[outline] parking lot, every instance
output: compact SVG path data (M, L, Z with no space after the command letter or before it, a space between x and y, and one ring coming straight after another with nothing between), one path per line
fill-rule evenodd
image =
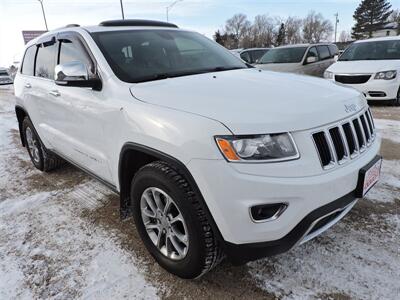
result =
M74 298L97 299L129 298L152 299L158 297L166 299L223 299L250 298L254 299L309 298L338 299L398 299L400 289L400 107L377 105L372 107L378 129L383 139L381 153L385 157L381 180L365 199L361 200L344 220L319 237L282 255L253 262L241 267L234 267L226 262L199 281L184 281L165 272L148 254L138 236L132 220L121 222L119 218L118 196L70 165L51 173L42 173L33 168L26 151L20 143L14 109L14 100L12 86L0 87L0 299L24 299L39 298L70 299Z

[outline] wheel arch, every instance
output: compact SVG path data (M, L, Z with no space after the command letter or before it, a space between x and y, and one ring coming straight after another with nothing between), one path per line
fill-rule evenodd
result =
M166 162L176 169L178 173L182 174L189 183L193 189L200 198L200 202L204 205L205 212L209 215L214 232L220 241L224 241L219 230L203 196L193 176L184 163L177 159L167 154L155 149L146 146L131 142L127 142L122 148L120 153L118 171L120 198L120 207L121 217L126 218L132 214L130 199L130 185L134 175L143 166L151 162L159 160Z

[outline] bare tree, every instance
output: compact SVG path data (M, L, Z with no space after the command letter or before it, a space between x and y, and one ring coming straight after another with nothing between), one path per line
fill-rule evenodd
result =
M303 21L303 37L306 42L311 43L316 43L330 39L333 31L333 26L330 20L324 18L321 13L316 13L315 11L311 11Z
M249 21L248 20L246 15L242 14L236 14L231 18L226 21L225 30L228 35L232 34L235 38L237 43L237 47L241 47L241 42L245 36L248 33L251 26L251 22Z
M390 16L388 21L393 23L397 23L397 34L400 34L400 11L399 9L395 9L397 10L394 10Z
M289 44L295 44L300 43L302 42L302 38L301 31L303 20L297 17L289 17L284 21L286 32L286 42Z
M259 15L255 17L255 19L251 31L254 41L254 47L270 47L273 43L275 39L276 32L277 20L267 15Z
M343 30L340 34L339 38L339 42L343 43L348 42L352 40L351 35L348 31Z

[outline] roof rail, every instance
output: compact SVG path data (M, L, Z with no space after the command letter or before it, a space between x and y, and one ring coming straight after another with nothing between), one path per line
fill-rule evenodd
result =
M178 28L178 26L174 24L160 21L147 20L135 19L126 19L124 20L112 20L104 21L99 24L101 26L139 26L137 27L142 26L147 27L145 26L154 27L161 27Z
M65 26L65 28L74 27L80 27L80 25L78 24L69 24Z

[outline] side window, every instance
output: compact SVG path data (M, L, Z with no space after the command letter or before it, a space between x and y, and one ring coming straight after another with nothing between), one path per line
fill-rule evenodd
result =
M252 52L252 56L253 62L257 62L267 51L263 50L256 50Z
M337 46L333 44L331 44L330 46L329 44L329 49L332 56L333 57L337 55L339 55L339 50Z
M53 81L54 77L54 73L56 56L57 45L58 44L54 43L48 46L42 45L38 48L37 58L36 59L35 76L45 78L52 79Z
M64 39L60 42L59 64L64 64L69 62L78 61L82 62L83 63L88 67L89 67L90 63L88 56L81 46L76 43L76 42Z
M329 59L331 56L330 51L329 53L329 48L326 46L320 46L316 47L318 48L319 55L321 60Z
M250 54L247 50L247 52L244 52L240 54L241 59L248 63L252 63L252 60L250 56Z
M37 49L36 45L33 45L26 50L21 68L21 73L25 75L28 75L33 76L34 74L34 66Z
M317 60L318 62L319 58L318 53L316 47L311 47L313 48L310 48L307 54L307 59L311 57L314 57L316 62Z

